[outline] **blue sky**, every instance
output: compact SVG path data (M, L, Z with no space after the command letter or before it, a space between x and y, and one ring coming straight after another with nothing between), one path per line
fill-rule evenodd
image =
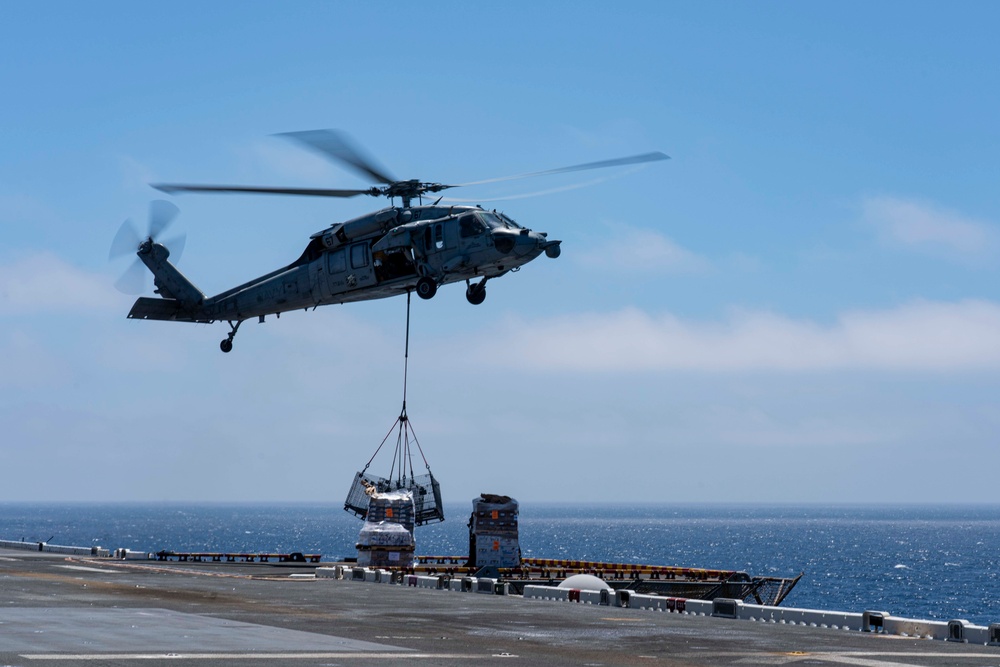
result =
M405 303L399 299L319 309L243 326L230 355L217 350L227 326L127 321L132 299L112 287L129 261L107 262L108 247L123 218L144 219L157 181L354 188L367 182L271 134L330 127L347 131L398 178L464 182L659 150L673 159L646 166L454 190L563 241L563 254L491 283L485 304L473 308L457 285L414 305L408 406L414 429L449 502L464 502L484 491L531 501L754 502L997 502L992 470L1000 431L1000 201L997 197L1000 89L995 3L678 3L245 3L6 4L0 24L0 128L0 409L4 479L0 500L241 500L340 501L400 411ZM311 233L383 205L376 200L186 195L172 198L182 211L172 230L188 234L180 269L211 295L296 259ZM491 203L494 199L593 181L589 187Z

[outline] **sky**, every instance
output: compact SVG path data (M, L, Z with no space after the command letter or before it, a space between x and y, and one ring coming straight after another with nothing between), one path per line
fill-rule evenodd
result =
M522 502L759 503L1000 503L994 466L1000 441L1000 130L999 5L988 2L623 2L6 3L0 23L0 459L0 501L273 501L339 503L400 414L406 305L402 298L327 307L244 324L229 355L218 350L228 326L126 320L133 298L113 288L131 258L108 262L108 247L125 218L143 228L156 182L367 188L360 176L278 137L276 133L338 127L399 179L468 182L654 151L671 155L668 162L456 189L454 197L501 209L520 223L563 241L561 258L541 258L490 284L484 305L470 306L460 284L413 303L406 412L446 503L464 503L484 492L512 495ZM206 294L215 294L296 260L313 232L384 206L380 200L188 194L170 198L182 211L168 234L187 234L179 268ZM387 476L392 458L382 450L369 471Z

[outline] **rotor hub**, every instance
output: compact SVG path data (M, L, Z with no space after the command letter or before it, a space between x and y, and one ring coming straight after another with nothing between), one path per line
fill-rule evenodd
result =
M446 189L451 186L444 185L439 183L423 182L416 179L412 179L404 181L398 181L390 183L385 187L380 189L376 188L372 188L373 194L384 196L389 198L400 197L403 201L404 207L409 207L411 200L419 197L428 192L433 193Z

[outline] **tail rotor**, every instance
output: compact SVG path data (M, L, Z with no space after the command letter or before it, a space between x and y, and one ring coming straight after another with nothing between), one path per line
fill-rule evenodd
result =
M109 261L132 253L145 254L151 251L153 243L158 241L163 232L168 228L179 213L179 209L169 201L163 200L151 201L146 238L140 235L134 223L129 218L124 221L113 239L109 252ZM147 283L147 273L141 260L137 257L115 283L115 287L123 293L137 295L145 292ZM171 249L171 257L179 258L185 245L186 235L180 235L162 243Z

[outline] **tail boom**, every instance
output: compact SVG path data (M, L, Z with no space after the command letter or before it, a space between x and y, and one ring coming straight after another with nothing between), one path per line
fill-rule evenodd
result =
M199 290L168 261L170 253L166 247L150 240L141 246L137 256L149 269L153 274L156 291L162 298L139 297L128 314L128 319L144 319L209 323L215 321L206 314L204 307L205 298L203 293Z

